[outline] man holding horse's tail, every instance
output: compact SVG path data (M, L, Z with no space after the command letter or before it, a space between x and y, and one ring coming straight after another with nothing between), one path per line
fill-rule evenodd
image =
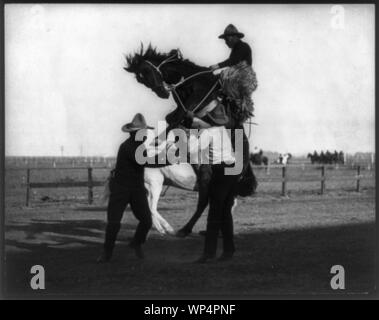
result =
M190 124L192 128L202 129L198 141L196 137L190 135L189 142L189 153L197 152L199 144L201 150L208 149L208 152L200 154L207 159L202 158L199 160L207 162L211 165L212 173L209 188L209 210L203 254L196 262L203 263L214 260L216 255L218 235L221 230L223 238L223 253L218 260L227 260L232 258L235 250L234 242L233 225L232 209L236 195L237 185L240 174L234 174L228 175L224 171L236 166L236 160L230 137L225 127L229 120L222 104L218 104L215 108L204 116L203 120L196 117L190 112L187 113L187 120Z
M258 84L257 82L256 75L252 67L252 51L250 45L240 39L244 37L244 34L238 31L234 25L230 24L225 29L223 34L219 36L220 39L224 39L227 46L232 49L228 59L220 63L210 66L213 71L222 68L229 67L221 73L221 77L223 92L226 96L237 104L238 110L234 111L239 113L239 117L243 123L249 117L253 116L254 106L251 95L256 89Z
M142 259L144 256L142 246L152 225L152 219L144 183L144 166L160 167L168 164L157 164L158 154L150 157L155 161L149 161L150 156L146 157L147 161L145 164L138 163L136 159L136 152L145 141L137 138L137 131L145 129L154 129L148 126L142 114L138 113L131 122L126 124L122 127L122 131L130 134L130 137L120 145L117 157L116 166L109 183L110 195L107 211L107 223L103 251L97 262L107 262L111 259L117 236L120 229L123 213L129 203L133 213L139 222L134 237L129 244L129 247L133 248L137 257Z

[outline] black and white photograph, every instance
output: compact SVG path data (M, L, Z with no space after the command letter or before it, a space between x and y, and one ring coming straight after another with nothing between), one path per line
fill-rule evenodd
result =
M375 4L255 4L19 3L5 3L4 8L4 178L2 286L3 299L42 299L80 298L167 299L172 303L148 304L139 311L142 315L166 315L170 317L197 315L232 315L238 307L227 300L275 296L280 299L325 296L368 299L377 293L377 274L375 112ZM196 304L174 307L173 300L189 299L219 299L218 304Z

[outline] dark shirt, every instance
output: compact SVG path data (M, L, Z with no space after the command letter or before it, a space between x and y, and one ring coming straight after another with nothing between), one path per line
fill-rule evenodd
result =
M118 152L117 159L114 176L115 179L119 184L124 185L133 186L131 185L140 186L144 186L144 167L136 162L135 157L135 152L138 147L141 143L140 141L137 142L132 139L128 139L120 145Z
M238 64L239 62L246 61L246 62L250 67L252 64L252 51L250 47L247 43L240 40L239 40L232 49L230 55L228 59L218 64L220 68L229 67Z
M116 182L122 185L129 186L139 187L144 185L144 167L162 167L167 165L170 163L164 164L158 164L158 155L154 157L155 164L139 164L136 160L135 156L137 148L144 142L142 141L136 141L133 139L129 138L122 143L119 148L118 152L116 165L114 175Z

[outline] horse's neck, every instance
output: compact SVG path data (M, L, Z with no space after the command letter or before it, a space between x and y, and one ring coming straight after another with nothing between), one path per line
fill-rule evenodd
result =
M209 86L213 85L214 81L216 81L216 77L210 73L208 74L200 74L199 73L203 72L208 70L207 69L196 65L187 61L181 61L177 62L169 63L163 68L164 72L165 81L170 84L176 84L182 80L186 80L185 82L177 87L176 90L181 99L184 100L188 97L189 94L204 94L204 92L210 89ZM193 78L189 78L193 76Z
M186 110L192 110L196 108L200 109L209 103L216 97L212 94L207 97L208 92L209 92L217 79L212 73L195 76L200 72L206 71L206 68L197 66L191 62L185 61L168 62L163 68L164 80L170 84L177 84L183 79L185 80L189 77L194 76L193 78L189 79L175 88L175 93L173 97L178 107L170 114L166 118L167 121L171 126L176 127L175 123L182 119ZM206 97L205 101L202 100Z
M180 61L178 62L171 62L167 64L166 69L167 73L169 77L166 81L172 81L174 82L179 76L180 80L182 78L187 78L198 73L207 70L204 68L188 62L186 61Z

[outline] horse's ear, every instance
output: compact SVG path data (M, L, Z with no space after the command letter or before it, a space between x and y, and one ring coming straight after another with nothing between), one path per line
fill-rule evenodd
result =
M176 55L178 59L182 59L182 55L180 50L178 49L173 49L169 52L169 56L171 56Z
M144 48L142 40L140 43L140 54L142 57L144 49Z
M182 54L179 48L177 50L177 55L178 59L182 60L183 58Z

